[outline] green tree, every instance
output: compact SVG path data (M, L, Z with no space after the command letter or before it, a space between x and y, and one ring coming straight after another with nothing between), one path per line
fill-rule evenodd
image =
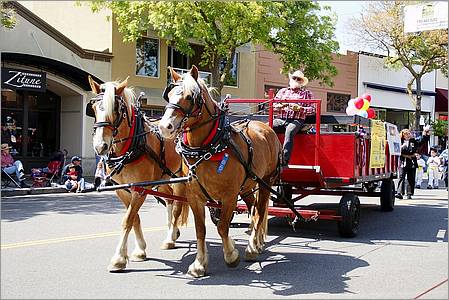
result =
M13 9L7 7L7 3L3 1L1 3L1 26L10 29L14 28L14 27L16 23L15 13Z
M238 47L250 43L254 45L260 45L280 55L284 65L284 72L293 69L302 68L309 79L317 79L321 82L332 85L331 79L336 73L336 68L331 64L332 58L330 53L338 51L338 43L333 40L335 21L329 16L317 16L321 6L311 1L255 2L201 1L197 2L187 1L174 2L164 1L97 1L89 3L94 11L104 8L110 8L120 30L124 37L124 41L134 41L140 38L142 33L149 29L155 30L160 37L168 40L171 45L184 54L191 55L195 52L190 45L191 40L199 41L205 47L201 55L202 62L200 66L206 66L211 70L212 76L211 86L216 87L220 94L224 83L232 65L232 58ZM224 68L220 71L220 64L224 62Z
M414 129L418 132L421 113L422 90L421 85L422 77L436 69L441 69L447 73L448 55L448 29L436 30L413 33L404 33L404 7L407 5L416 4L416 2L400 1L376 1L367 3L366 8L360 17L353 18L352 23L353 32L356 36L359 43L374 49L379 49L386 53L385 66L390 68L405 67L412 76L407 85L407 91L415 107L415 112ZM416 82L416 95L413 94L412 87Z

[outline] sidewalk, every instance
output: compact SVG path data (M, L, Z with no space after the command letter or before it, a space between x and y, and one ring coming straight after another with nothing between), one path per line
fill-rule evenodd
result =
M26 183L31 187L27 188L22 188L10 187L1 189L1 197L7 197L18 196L29 195L44 194L63 193L67 193L67 191L63 185L59 185L48 187L32 187L32 182L30 179L26 179ZM85 177L85 181L92 183L94 179L93 177Z
M26 195L46 194L59 193L68 193L63 185L58 185L53 187L49 187L33 188L34 187L26 188L6 188L1 190L1 197L21 196ZM427 179L424 179L422 183L423 189L415 189L415 193L418 190L426 190L427 183ZM439 190L446 191L446 188L443 181L440 180ZM94 181L94 177L86 177L85 180L91 183ZM25 182L31 186L33 183L28 180ZM397 179L395 183L397 187Z

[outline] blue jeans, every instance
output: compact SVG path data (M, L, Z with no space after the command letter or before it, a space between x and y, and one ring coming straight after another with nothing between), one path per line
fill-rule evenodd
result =
M283 160L282 165L288 165L293 147L293 143L294 137L301 129L304 125L304 120L292 119L273 119L273 128L285 128L285 134L283 148Z
M19 181L21 181L25 180L25 178L24 169L22 164L21 161L18 160L14 162L14 165L7 167L3 168L3 171L8 174L11 175L14 173Z

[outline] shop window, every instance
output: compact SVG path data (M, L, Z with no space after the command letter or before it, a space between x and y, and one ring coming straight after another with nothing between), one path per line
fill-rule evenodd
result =
M59 116L60 100L59 96L50 92L42 93L2 90L2 111L1 115L2 119L2 128L1 139L2 143L8 143L12 148L11 154L21 157L49 157L52 153L58 149L59 137L58 138L59 126Z
M229 71L229 73L225 80L224 85L227 86L237 87L238 85L238 67L239 57L238 53L234 53L232 60L232 65ZM225 64L227 60L225 57L224 59L222 59L219 65L220 74L221 73L222 73L224 69Z
M164 113L164 108L160 107L162 108L145 108L144 111L145 115L150 118L156 118L154 119L162 118L162 117Z
M190 68L189 63L189 58L188 56L183 54L177 50L173 47L169 46L168 49L168 66L170 66L174 68L184 69L188 69Z
M347 105L347 102L350 100L351 96L347 94L331 93L327 93L327 111L330 112L339 112L344 113L346 109Z
M136 46L136 75L146 76L151 77L159 77L159 40L151 38L142 38L137 41Z

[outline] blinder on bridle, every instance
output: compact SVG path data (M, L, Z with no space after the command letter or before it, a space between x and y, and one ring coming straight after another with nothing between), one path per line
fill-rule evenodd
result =
M95 122L93 126L94 129L93 134L95 134L96 128L105 127L111 127L113 132L114 137L118 132L118 128L125 117L127 120L130 128L132 120L129 119L130 117L127 111L126 105L122 96L115 95L115 101L119 103L114 107L118 107L116 111L118 116L113 123L109 121L97 122L96 121L95 109L94 111L93 106L96 102L103 100L104 92L98 94L93 98L92 98L86 106L86 112L85 110L86 115L95 118Z
M190 101L192 105L191 105L190 109L187 110L178 104L169 102L169 94L173 89L178 88L179 88L179 90L175 92L180 93L184 92L183 91L183 86L179 84L174 83L170 83L164 90L162 96L164 100L168 103L164 109L171 108L176 110L180 110L184 115L184 119L186 119L192 117L196 117L200 114L204 101L202 97L201 96L201 92L199 93L195 96L187 95L186 100ZM199 112L195 115L192 114L197 111ZM195 107L196 105L198 109L194 111Z

